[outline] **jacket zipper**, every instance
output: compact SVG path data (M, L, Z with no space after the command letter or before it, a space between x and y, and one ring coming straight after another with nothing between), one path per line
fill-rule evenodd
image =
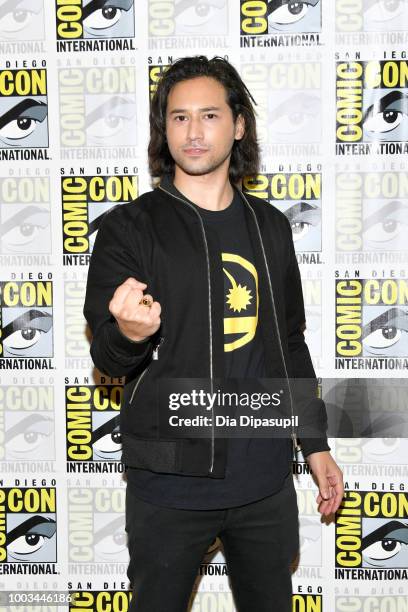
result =
M145 368L139 376L135 384L130 398L129 405L131 405L133 401L135 393L142 379L151 365L151 361ZM153 360L158 360L158 354L160 346L163 342L164 341L164 337L160 337L158 342L155 346L153 350L152 357Z
M194 206L187 201L173 194L165 189L161 185L159 187L162 191L189 206L195 213L198 217L200 222L206 254L207 266L208 294L209 329L209 347L210 369L210 385L211 395L213 392L213 369L212 346L212 324L211 301L210 269L208 247L203 221L198 211L194 207ZM214 411L211 407L212 419L211 455L210 462L209 473L213 473L214 463L214 418Z
M286 363L284 356L281 338L279 329L275 303L267 260L263 242L257 218L253 209L242 191L240 192L245 202L251 211L254 219L262 250L263 257L267 273L269 290L271 298L273 314L277 333L282 361L288 386L292 419L292 430L291 439L292 437L293 450L295 461L297 461L296 451L300 451L300 446L298 445L295 430L293 423L293 401Z

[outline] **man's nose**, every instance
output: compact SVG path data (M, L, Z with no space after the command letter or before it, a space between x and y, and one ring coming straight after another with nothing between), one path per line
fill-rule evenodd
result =
M202 118L198 117L191 116L191 117L188 123L188 138L191 140L196 140L202 138L203 134L203 128L202 124L201 119Z

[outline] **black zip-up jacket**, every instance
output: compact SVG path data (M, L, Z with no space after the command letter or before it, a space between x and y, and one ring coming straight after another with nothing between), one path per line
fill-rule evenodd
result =
M201 216L195 206L175 190L170 179L165 177L158 188L141 196L134 202L118 206L105 216L97 235L89 268L84 313L93 334L91 354L97 369L113 377L126 376L120 420L123 450L122 459L126 465L167 473L215 477L225 477L227 439L215 437L213 431L208 438L168 438L160 434L158 411L163 410L168 418L168 406L158 406L156 392L158 378L223 378L224 350L223 315L223 284L222 263L213 234L205 229ZM284 214L273 206L253 196L241 192L259 280L259 321L265 353L266 377L316 379L310 356L303 334L305 318L300 276L294 249L290 225ZM147 283L147 290L162 306L161 325L156 334L142 342L133 342L122 334L108 307L114 292L130 276ZM310 422L317 423L322 435L318 438L301 438L303 454L329 449L325 435L327 424L325 407L321 399L311 402ZM291 454L291 443L288 438L288 459ZM296 442L296 431L291 435Z

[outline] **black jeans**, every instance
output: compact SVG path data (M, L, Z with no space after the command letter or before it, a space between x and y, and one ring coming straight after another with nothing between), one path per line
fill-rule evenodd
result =
M136 612L186 612L188 604L200 564L209 546L217 536L222 540L235 606L239 612L292 612L291 598L292 592L290 564L296 556L299 546L298 523L298 510L292 474L288 475L282 490L261 500L233 508L216 510L188 510L167 508L147 503L137 498L128 485L126 499L126 527L130 557L128 577L133 586L133 597L129 610Z

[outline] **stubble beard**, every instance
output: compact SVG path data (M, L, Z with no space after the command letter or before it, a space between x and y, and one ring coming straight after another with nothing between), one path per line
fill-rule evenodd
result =
M219 168L231 154L232 149L231 149L218 157L206 160L200 160L192 161L186 160L184 156L178 155L174 158L175 164L185 173L191 176L199 176L211 173Z

